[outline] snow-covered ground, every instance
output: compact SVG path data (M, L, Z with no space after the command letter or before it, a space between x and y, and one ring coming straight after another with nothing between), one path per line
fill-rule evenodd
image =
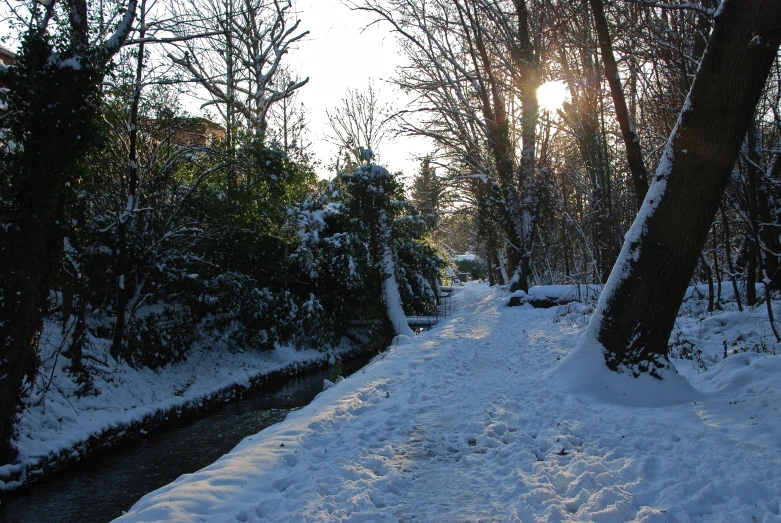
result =
M505 306L502 291L475 282L456 291L457 312L430 331L403 340L364 369L319 395L309 406L292 414L282 423L251 436L214 464L143 497L120 522L183 521L257 522L262 521L504 521L781 522L781 357L740 351L721 361L722 339L754 314L718 313L703 321L699 339L696 330L680 324L681 335L706 350L718 349L701 366L698 360L677 360L676 365L696 391L673 406L645 407L595 399L593 394L572 393L572 380L599 385L572 372L572 360L563 364L583 330L590 308L580 304L544 309ZM646 384L647 394L671 397L664 382ZM761 325L761 310L756 313L756 325Z
M63 335L55 323L46 325L41 341L42 355L42 370L20 416L15 444L20 452L16 463L0 467L0 490L11 490L26 482L26 470L34 470L47 460L69 454L76 458L78 448L92 437L98 437L106 431L124 428L149 416L189 407L197 407L213 396L232 391L234 387L249 387L254 380L274 372L286 370L295 371L297 367L343 354L351 348L346 344L326 353L315 350L297 350L292 347L279 347L270 352L229 350L224 344L218 343L213 346L199 346L193 349L185 361L153 371L147 368L135 369L108 357L108 345L104 339L102 345L105 361L94 377L94 394L78 397L74 392L79 388L65 368L71 363L59 351ZM93 344L101 347L100 339Z

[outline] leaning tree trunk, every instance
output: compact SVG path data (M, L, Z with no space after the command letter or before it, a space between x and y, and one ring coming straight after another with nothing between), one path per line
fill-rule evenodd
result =
M407 323L396 277L396 262L392 247L391 226L387 211L383 208L378 215L379 244L382 258L375 261L375 266L379 270L382 292L382 300L384 304L385 313L383 319L386 325L390 326L395 336L405 335L411 338L415 335Z
M387 344L397 335L415 336L406 319L396 277L396 258L393 251L391 230L390 199L394 193L392 176L385 168L372 164L364 164L355 169L351 175L344 175L348 185L348 190L353 201L350 208L362 225L368 228L369 238L368 245L373 264L372 286L376 294L377 302L375 312L380 315L381 330L380 334L382 344Z
M730 178L732 168L781 42L781 3L776 0L742 0L722 3L716 18L713 33L693 84L639 214L628 234L621 253L589 326L589 334L603 346L607 366L611 369L636 375L646 372L659 377L657 370L668 365L667 344L680 305L706 239L710 225Z

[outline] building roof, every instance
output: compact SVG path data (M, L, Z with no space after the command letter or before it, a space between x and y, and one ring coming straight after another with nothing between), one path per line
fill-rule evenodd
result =
M0 55L3 55L8 56L13 59L16 59L17 55L15 52L8 48L2 45L0 45Z

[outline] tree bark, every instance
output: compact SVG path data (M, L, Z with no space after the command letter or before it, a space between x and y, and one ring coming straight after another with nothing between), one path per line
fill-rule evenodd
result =
M777 231L777 221L773 215L772 186L774 180L770 179L772 168L756 169L755 192L756 211L754 221L752 225L761 280L766 285L770 285L772 290L777 290L781 287L778 252L781 252L781 245ZM756 126L749 133L748 154L753 163L764 167L761 156L761 146ZM779 160L776 155L772 166L777 165ZM750 174L753 166L749 164Z
M528 27L528 15L525 0L513 0L518 21L516 40L510 44L515 68L514 75L519 86L521 105L521 123L522 147L520 163L516 172L515 153L507 107L507 101L486 44L484 31L477 18L477 14L469 9L469 5L456 4L462 25L467 32L470 57L476 69L482 69L480 96L483 115L487 131L487 140L501 187L505 207L502 223L506 238L506 253L508 269L512 271L509 289L527 291L529 286L528 277L531 272L531 259L538 200L534 185L534 159L537 117L538 113L536 90L539 84L537 59L534 54Z
M488 144L494 161L497 177L500 182L505 206L502 223L506 238L506 254L508 266L512 272L511 281L511 290L528 290L527 274L522 269L524 256L527 251L524 232L526 226L524 209L521 201L514 170L514 150L510 132L510 127L505 98L500 90L499 82L494 74L494 66L488 54L480 27L470 12L465 10L473 36L470 46L474 46L472 53L473 61L477 64L478 56L483 69L485 86L481 93L483 114L488 134ZM467 27L466 21L462 21L462 26Z
M707 280L708 284L708 299L707 312L713 312L714 308L714 292L713 271L711 267L704 254L705 253L700 253L701 264L706 275Z
M667 344L680 305L706 238L712 220L728 183L735 160L781 42L781 3L776 0L746 0L721 4L706 52L640 212L628 234L621 253L589 326L589 334L603 346L607 366L613 370L639 375L644 372L660 378L658 370L668 366Z
M538 116L537 90L540 85L539 72L539 61L534 51L529 26L529 15L525 0L513 0L517 18L517 41L511 49L517 76L521 105L521 135L522 145L520 162L517 175L520 193L520 229L518 233L521 243L519 265L511 266L514 272L510 289L528 291L529 285L528 279L531 272L531 259L534 240L534 234L538 211L539 199L535 185L535 150Z
M772 186L781 178L781 154L775 153L762 180L762 184L758 194L760 218L762 222L760 230L765 268L763 280L769 280L772 291L781 289L781 260L778 255L781 251L781 242L779 238L777 225L781 220L781 214L773 197ZM781 150L781 141L776 146L776 150Z
M712 242L713 248L712 252L713 258L713 269L716 282L716 292L714 306L716 310L722 310L721 300L722 292L722 273L719 266L718 259L718 243L715 228L712 231Z
M487 253L488 277L489 282L489 286L492 287L496 284L494 273L495 269L494 268L496 263L495 258L494 252L489 242L489 244L486 249Z

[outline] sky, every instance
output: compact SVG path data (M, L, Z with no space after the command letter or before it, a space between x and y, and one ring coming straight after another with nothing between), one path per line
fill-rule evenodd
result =
M390 27L386 24L368 26L374 19L367 13L352 11L339 0L298 0L293 3L301 21L300 30L311 32L286 58L286 63L303 78L309 77L309 83L299 90L299 98L309 113L309 137L315 157L321 162L317 170L319 178L329 178L334 175L325 168L332 161L338 149L325 138L329 131L325 111L338 105L349 89L365 89L371 80L375 89L381 96L381 102L393 102L397 109L410 99L387 83L404 60ZM379 151L378 161L392 172L403 170L409 177L418 170L419 162L416 158L430 152L434 146L425 139L402 138L398 139L388 135ZM184 103L191 111L198 112L199 100ZM5 46L16 49L17 43L12 41ZM0 33L7 34L7 28Z
M317 170L320 177L331 177L325 166L331 162L338 149L325 138L329 131L325 111L337 106L349 89L365 89L371 81L380 94L382 102L393 102L398 109L410 100L386 82L405 61L388 24L367 26L374 20L368 13L351 11L338 0L299 0L297 4L302 30L311 31L306 40L290 55L288 63L303 77L309 77L309 83L301 89L299 97L309 112L310 129L309 138L312 142L314 155L323 163ZM408 177L417 171L420 163L416 158L429 153L433 146L427 140L419 138L394 138L390 135L379 149L379 162L394 172L402 169Z
M311 151L319 162L316 168L319 178L330 178L335 174L326 167L333 162L338 148L326 138L330 133L325 110L336 108L351 89L365 90L371 82L380 99L380 105L390 102L398 110L410 103L412 97L399 91L389 81L406 60L388 23L372 24L377 19L368 13L350 10L341 0L298 0L294 3L300 23L300 30L310 32L286 58L286 64L302 78L309 78L309 83L299 90L299 101L303 103L308 113L308 139L312 144ZM392 172L402 171L408 181L418 171L421 157L433 151L435 145L428 139L416 137L395 137L390 132L378 149L377 162L385 166ZM554 87L547 101L540 99L542 106L550 105L551 111L560 106L567 89L561 82L554 82ZM194 112L199 112L200 101L184 102ZM17 47L13 41L8 46Z
M371 81L382 97L382 101L391 101L399 110L412 99L388 83L398 67L404 65L405 59L397 43L396 37L387 23L371 24L377 19L367 12L352 11L339 0L298 0L297 5L302 29L311 32L301 46L290 54L289 62L302 77L309 77L309 83L300 90L299 96L309 112L310 130L309 138L313 144L313 153L323 163L317 168L320 178L329 178L334 175L325 168L333 159L337 148L326 139L330 129L327 122L326 110L336 107L349 89L365 89ZM430 140L422 138L389 136L380 148L378 163L385 165L392 172L403 171L408 181L419 170L420 157L434 150L434 145ZM541 107L554 113L568 95L564 82L551 82L542 89L539 96Z

